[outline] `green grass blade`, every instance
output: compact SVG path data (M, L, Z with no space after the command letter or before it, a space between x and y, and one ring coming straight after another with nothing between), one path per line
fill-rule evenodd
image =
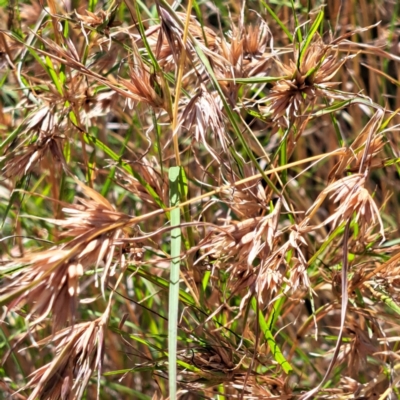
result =
M45 59L47 67L47 71L52 80L61 96L63 96L63 93L62 84L58 75L55 70L54 66L50 58L51 57L46 56Z
M377 109L383 109L380 105L373 102L368 99L366 99L359 97L355 97L354 95L354 97L348 100L347 100L336 102L330 106L329 107L325 107L319 110L312 114L312 117L315 118L338 111L351 105L352 104L362 104L368 107L369 107ZM333 92L336 93L336 91Z
M138 272L136 267L132 266L127 268L132 272L138 273L137 274L137 275L142 277L146 280L161 288L166 290L169 289L169 282L165 279L164 278L153 275L143 270L138 270ZM184 290L180 289L179 292L179 299L184 303L189 306L194 306L195 302L191 295L185 292Z
M393 311L399 315L400 315L400 306L389 296L383 292L383 290L378 289L374 289L371 284L365 283L364 283L370 290L375 297L379 300L383 302Z
M320 25L323 20L324 16L324 13L322 9L318 14L310 29L306 38L304 44L301 49L300 54L298 61L298 67L300 66L303 60L305 54L312 40Z
M267 3L262 0L261 1L261 2L267 10L268 12L275 21L280 26L287 36L291 43L292 41L293 43L293 36L289 31L286 26L279 18L275 13L268 5Z
M286 374L292 373L293 369L289 362L287 361L275 340L275 339L261 311L259 311L258 319L259 321L260 327L268 344L275 359L281 366ZM252 304L253 310L257 311L256 300L253 296L252 300Z
M341 147L345 146L345 141L341 134L339 124L336 117L334 113L331 113L330 116L335 132L336 136L338 142ZM324 97L324 101L327 107L329 106L328 104L328 100L325 98Z
M140 13L139 5L138 4L136 0L135 3L135 8L137 15L138 21L138 28L145 47L147 51L148 56L149 56L155 71L161 71L161 69L155 56L152 51L147 39Z
M291 4L294 18L296 34L297 36L298 42L301 43L303 39L302 36L302 35L298 18L293 0L291 0Z
M170 277L169 300L168 325L168 350L169 372L169 398L172 400L177 400L177 335L179 296L179 281L180 267L181 239L180 218L180 209L178 208L171 211L171 225L175 227L171 232L171 254ZM180 185L181 167L178 166L169 168L169 179L170 189L169 193L170 205L172 207L179 205L180 195Z
M0 150L1 150L15 139L16 139L18 135L23 129L23 123L20 125L12 132L6 137L2 143L0 143Z

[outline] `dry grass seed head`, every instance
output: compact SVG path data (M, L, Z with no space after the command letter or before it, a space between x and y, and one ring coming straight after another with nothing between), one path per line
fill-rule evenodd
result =
M133 43L133 51L129 60L129 69L130 81L122 78L119 79L125 87L127 89L140 101L145 103L157 109L161 108L165 110L169 110L168 100L163 93L161 84L157 75L150 72L144 63L141 57L138 49L135 43ZM134 102L133 98L127 98L128 105L132 110L134 106Z
M218 44L218 52L209 54L214 64L214 71L217 77L220 81L220 85L229 99L232 105L236 106L240 86L234 82L234 78L243 78L259 76L267 76L270 70L272 49L271 52L266 52L267 42L270 37L270 32L268 26L262 18L259 18L258 24L250 26L246 29L232 25L228 39L223 38ZM232 79L232 81L227 81L223 79Z
M384 161L382 158L377 160L377 156L385 145L385 142L382 135L372 137L370 144L369 142L368 150L366 154L362 151L357 153L355 159L355 165L349 169L349 172L355 172L359 171L363 164L367 164L369 169L378 168L384 166Z
M265 76L269 73L272 61L272 55L274 51L272 45L272 35L266 22L262 18L258 18L257 24L248 26L244 35L243 50L243 76L246 77ZM267 51L267 43L271 38L271 46L270 51Z
M31 254L22 258L17 261L6 264L2 269L17 269L17 272L11 275L9 280L4 279L0 290L0 294L4 300L8 298L7 309L20 308L25 305L29 305L29 312L26 318L28 321L33 319L32 324L37 324L41 322L48 316L51 311L53 314L54 330L64 325L68 321L72 322L75 313L76 305L76 297L79 292L78 280L83 273L83 269L82 265L76 262L64 262L64 258L68 257L68 251L59 249L52 249L44 252Z
M336 178L340 178L349 166L351 166L351 171L363 172L366 168L370 168L373 159L382 148L384 144L382 141L382 133L379 131L385 114L383 110L377 110L374 115L370 118L368 122L357 136L351 145L333 168L329 175L328 179L332 180Z
M197 143L203 144L206 149L219 165L221 162L214 146L209 146L206 133L211 132L218 141L221 146L224 153L228 153L228 146L233 143L226 131L222 109L222 105L218 95L215 93L209 93L204 84L201 84L199 92L191 99L180 116L179 126L180 125L189 131L194 127L194 136Z
M354 321L344 329L344 333L350 336L351 339L350 343L347 343L342 346L342 350L338 357L338 363L346 363L349 374L353 378L358 376L359 372L362 367L366 368L367 360L367 356L371 356L379 350L379 346L378 343L374 343L355 321Z
M8 308L20 307L25 304L30 305L28 319L38 315L32 323L36 324L42 322L52 311L55 329L74 319L76 302L79 291L79 280L83 275L87 268L94 266L97 274L97 268L101 264L103 268L101 279L101 287L104 295L105 286L109 276L115 274L115 266L111 270L111 266L116 248L115 241L121 237L122 231L118 224L128 221L129 217L124 214L116 212L108 201L92 189L80 183L84 191L92 200L79 199L82 205L71 205L63 210L67 216L66 220L48 219L46 220L66 229L60 236L72 239L57 247L40 252L30 254L20 259L10 262L1 268L5 270L12 268L17 269L8 281L4 281L0 289L0 295L8 299Z
M274 83L270 94L266 99L266 106L260 106L260 111L264 114L271 115L273 121L282 122L284 117L290 120L301 115L302 112L307 106L318 98L327 98L334 97L332 93L328 89L338 84L330 81L346 60L346 58L339 61L337 52L332 45L328 45L324 44L320 36L316 34L313 40L306 50L300 61L298 49L294 49L294 60L290 60L289 65L282 64L277 58L274 59L275 63L278 68L278 75L287 77Z
M287 248L281 253L282 257L290 251L294 252L291 258L291 265L289 269L289 276L287 279L287 285L286 290L296 291L299 288L311 288L311 283L309 277L307 273L307 261L303 253L302 248L307 247L307 243L305 239L299 231L292 230L289 236L289 239L286 245L282 246Z
M221 191L221 197L233 211L239 219L247 219L259 216L261 212L265 211L267 208L267 196L261 182L257 181L254 183L245 183L238 185L234 185L236 179L233 175L231 182L232 188ZM255 174L253 169L247 165L244 165L244 176L249 177Z
M103 316L93 321L75 325L58 332L53 336L44 339L39 342L40 345L53 343L57 343L56 348L56 355L53 361L36 370L31 376L31 380L26 384L25 389L35 387L27 400L33 400L37 398L52 400L58 400L60 399L71 400L82 398L85 389L93 372L97 369L100 376L104 351L103 347L107 318L106 312Z
M255 290L261 304L266 303L265 299L271 298L271 295L279 291L283 283L286 283L285 289L285 293L294 292L298 289L307 290L311 287L311 283L307 273L307 261L305 256L303 250L307 246L307 242L303 236L306 230L301 227L307 226L306 220L299 224L291 227L287 240L266 259L261 261ZM283 238L285 235L285 230L278 230L275 236ZM286 254L292 254L289 264L286 260Z
M11 152L10 155L4 157L5 163L3 170L4 177L15 178L20 178L30 173L43 158L46 154L50 154L55 166L62 166L65 168L65 162L63 154L60 147L60 141L65 138L58 133L56 117L47 105L36 111L32 117L28 122L25 129L25 133L26 139ZM23 148L22 146L27 141L32 142ZM21 138L25 134L20 134Z
M333 202L339 204L334 212L320 224L311 228L306 228L306 230L316 230L332 222L332 229L349 220L355 213L355 221L360 225L360 236L364 236L371 226L379 222L381 238L385 238L383 223L380 216L378 208L365 186L366 178L365 174L353 174L334 182L324 189L310 209L306 212L309 218L316 212L321 205L324 199L329 195Z
M164 71L168 72L176 70L177 65L176 60L176 53L180 42L179 38L174 38L169 33L169 41L164 30L166 25L155 25L146 30L145 34L149 44L154 54L156 55L157 61ZM207 26L201 26L199 22L191 15L189 22L189 33L206 48L211 50L215 50L220 38ZM181 19L183 23L186 23L186 14L177 12L176 15ZM186 51L191 55L193 52L190 47L186 47ZM177 31L174 20L172 23L175 28L175 32L181 32L179 27ZM166 17L166 23L171 23L170 18ZM202 69L202 66L196 64L196 69ZM196 61L191 56L191 61L195 63Z
M168 185L167 180L161 174L157 172L158 164L155 159L150 160L143 156L139 161L133 162L133 167L138 173L154 190L162 201L166 204L168 203ZM144 187L141 183L130 174L129 174L124 170L120 169L122 178L118 183L130 192L136 195L141 200L136 205L137 209L141 209L145 203L151 206L152 208L159 207L154 198ZM121 181L125 181L124 185Z
M182 38L183 38L183 29L175 20L169 13L168 11L163 8L160 8L161 23L160 26L162 33L166 38L170 48L172 56L177 67L179 64L179 57L182 51L186 51L186 57L191 55L190 47L189 43L186 43L186 49L184 46ZM180 15L182 22L186 21L186 16L180 12ZM189 20L189 25L192 24L195 19L192 16Z
M214 332L209 338L207 347L201 347L195 351L192 350L185 359L185 362L190 362L198 368L205 372L220 371L230 375L235 366L233 362L233 353L232 349L227 342L223 340L218 332ZM189 374L189 376L193 374Z
M202 246L206 253L202 258L208 256L216 260L214 264L217 268L222 269L230 273L229 285L231 289L232 293L239 293L245 289L247 294L243 298L237 315L230 323L239 318L246 305L250 295L255 289L254 285L256 282L256 291L259 284L260 277L269 264L269 257L274 247L277 234L277 225L280 213L280 202L278 201L277 205L272 213L262 217L251 218L240 222L232 223L226 227L226 231L213 234L208 238L206 238Z
M109 13L103 10L99 10L96 14L85 9L86 15L80 15L75 9L75 14L78 21L79 26L82 30L85 29L87 35L91 30L84 28L83 24L95 28L102 26L104 27L105 23L107 23L106 29L109 29L110 27L117 26L121 23L114 21L110 22L110 17Z
M96 271L98 266L102 261L104 269L101 280L101 286L103 294L108 277L115 273L115 265L111 270L111 265L116 248L115 242L123 235L123 226L131 219L128 215L115 211L111 203L100 194L76 179L76 181L86 195L91 198L90 200L78 198L82 205L73 205L63 209L68 217L66 220L50 220L54 223L67 229L61 235L65 237L73 237L73 239L66 243L63 248L71 249L76 249L76 259L88 266L95 265Z

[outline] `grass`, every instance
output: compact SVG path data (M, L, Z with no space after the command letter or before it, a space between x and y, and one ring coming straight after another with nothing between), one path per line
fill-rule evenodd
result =
M398 238L400 192L399 177L400 67L397 46L399 35L399 7L395 1L361 2L353 10L347 2L292 1L202 2L191 0L182 3L137 1L33 2L0 2L0 222L0 303L2 310L0 329L0 398L33 399L303 399L393 399L399 397L400 242Z

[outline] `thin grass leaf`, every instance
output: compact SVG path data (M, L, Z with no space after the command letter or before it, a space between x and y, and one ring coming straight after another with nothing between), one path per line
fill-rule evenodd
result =
M171 226L177 227L171 230L171 254L170 277L169 297L168 318L168 335L169 389L169 398L172 400L177 400L177 337L178 323L179 301L179 292L181 241L180 216L180 209L177 208L171 211ZM181 170L180 166L169 168L169 175L170 193L169 191L170 206L174 207L178 205L180 200Z
M295 7L294 1L292 0L290 0L294 18L295 25L295 29L298 41L300 44L303 40L302 35L298 18Z
M378 287L378 289L372 287L372 285L366 282L364 286L368 287L372 294L378 299L386 304L392 310L397 314L400 315L400 307L391 297L384 293L382 289Z
M149 56L155 71L159 72L162 70L161 69L157 60L151 49L150 45L149 45L145 31L141 17L140 11L139 9L139 5L137 1L135 1L135 5L136 13L138 20L138 26L140 34L147 51L148 56Z
M20 125L6 137L0 145L0 150L4 150L2 149L9 144L14 140L16 139L18 135L22 132L24 123L28 118L29 117L27 117L24 122Z
M289 31L286 26L279 18L271 8L269 7L267 3L262 0L261 1L261 2L267 10L268 12L271 16L278 24L282 29L287 36L290 42L292 43L293 41L293 36Z
M51 60L47 55L45 58L45 59L47 67L47 71L61 96L63 96L63 92L62 83L58 75L55 70L54 65Z
M150 274L142 270L137 271L134 267L128 267L128 268L131 272L135 272L140 276L156 285L161 288L168 290L169 288L169 281L161 277L158 277ZM196 303L190 294L185 292L183 289L179 289L179 300L189 306L195 306Z
M293 372L293 369L289 362L287 361L275 340L275 339L271 331L267 322L265 321L263 313L259 311L258 319L261 329L268 344L272 354L273 354L274 358L279 364L282 368L286 374ZM256 300L254 296L251 301L253 310L256 311L257 309Z
M360 104L373 108L380 110L383 108L378 104L371 101L367 99L354 96L354 97L348 100L337 102L330 106L321 109L312 114L313 119L314 118L319 117L323 115L330 114L330 113L338 111L349 106L349 105L356 104Z
M322 9L318 14L315 20L312 25L310 30L308 33L304 43L302 47L301 46L300 54L298 60L298 68L302 63L303 59L309 46L313 39L316 32L317 32L320 25L323 20L324 16L324 13Z

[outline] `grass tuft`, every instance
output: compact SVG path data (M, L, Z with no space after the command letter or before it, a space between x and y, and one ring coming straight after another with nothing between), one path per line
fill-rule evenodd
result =
M0 1L0 287L1 320L0 325L0 399L169 399L392 399L400 397L399 330L400 303L399 188L400 59L398 55L399 7L394 1L363 2L353 9L341 1L210 2L124 1L23 1L10 4Z

